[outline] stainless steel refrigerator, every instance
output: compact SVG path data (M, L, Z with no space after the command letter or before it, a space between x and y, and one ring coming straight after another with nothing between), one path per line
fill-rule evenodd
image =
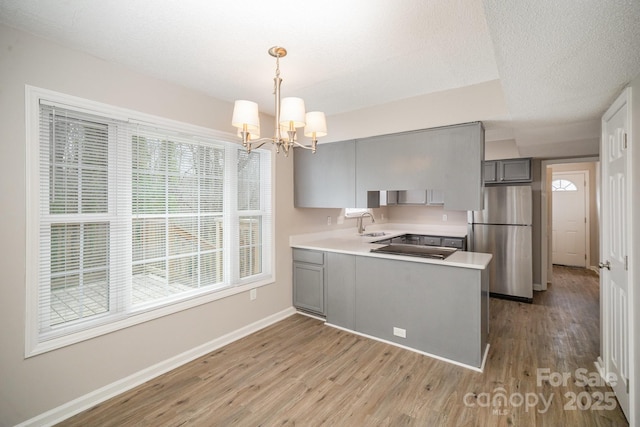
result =
M484 210L469 212L469 221L468 250L475 252L492 253L493 257L490 267L490 293L494 296L531 302L533 297L532 260L532 194L531 187L527 185L518 186L496 186L484 188Z

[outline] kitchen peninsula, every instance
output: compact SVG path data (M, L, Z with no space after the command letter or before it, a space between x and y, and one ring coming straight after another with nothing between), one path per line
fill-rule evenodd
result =
M386 243L373 243L409 233L430 235L443 234L441 230L403 228L385 223L385 229L361 236L352 229L330 232L291 236L289 245L293 248L294 276L294 304L298 309L326 317L326 324L409 349L476 370L482 371L488 347L487 341L489 312L489 265L492 255L458 250L444 259L437 259L371 252ZM452 229L444 234L450 237L464 237L465 231Z

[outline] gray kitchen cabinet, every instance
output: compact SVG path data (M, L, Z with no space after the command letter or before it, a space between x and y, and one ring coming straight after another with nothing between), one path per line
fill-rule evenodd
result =
M356 264L355 323L357 332L376 337L475 367L480 367L487 343L488 329L488 270L478 270L431 264L365 257L357 257ZM404 333L405 337L398 336Z
M482 161L484 154L484 130L481 122L476 122L411 132L380 136L356 140L356 206L360 207L366 204L368 192L384 190L431 189L441 189L444 195L443 200L445 208L453 210L476 210L482 208Z
M356 140L356 203L361 203L366 191L442 188L436 185L428 185L429 182L440 182L444 180L443 176L435 171L433 165L440 162L447 155L442 143L429 144L425 135L428 131L418 131L405 133L380 136Z
M326 321L330 324L346 328L351 330L355 330L355 292L356 270L356 256L331 252L327 252L327 300Z
M514 159L505 159L501 160L485 161L483 165L484 180L485 184L505 183L532 182L531 158L516 158Z
M343 141L319 145L316 153L300 148L294 148L294 206L301 208L333 208L356 207L355 170L355 141Z
M427 190L427 199L426 204L428 205L435 206L444 205L444 192L439 190Z
M293 304L296 308L316 314L324 316L326 314L325 307L326 296L325 263L325 252L293 248Z
M531 158L524 158L522 159L516 159L502 160L498 163L499 175L500 182L532 182L531 165Z
M401 191L398 191L397 202L399 204L422 205L427 203L427 194L426 190L405 190Z
M399 191L380 191L380 204L388 206L401 205L418 205L441 206L444 204L444 193L439 190L403 190Z
M484 183L494 183L498 181L497 172L497 161L483 161L483 171Z

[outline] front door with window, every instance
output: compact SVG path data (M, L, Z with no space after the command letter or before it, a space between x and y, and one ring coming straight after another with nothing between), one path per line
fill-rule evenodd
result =
M586 171L578 171L574 172L557 172L553 174L552 189L552 222L552 256L553 264L582 267L586 267L586 246L587 215L586 184L587 180Z

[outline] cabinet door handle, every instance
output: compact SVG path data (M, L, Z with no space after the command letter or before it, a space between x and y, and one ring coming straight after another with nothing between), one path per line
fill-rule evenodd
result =
M599 263L599 267L600 269L605 268L609 270L611 269L610 261L607 260L605 263L601 262Z

